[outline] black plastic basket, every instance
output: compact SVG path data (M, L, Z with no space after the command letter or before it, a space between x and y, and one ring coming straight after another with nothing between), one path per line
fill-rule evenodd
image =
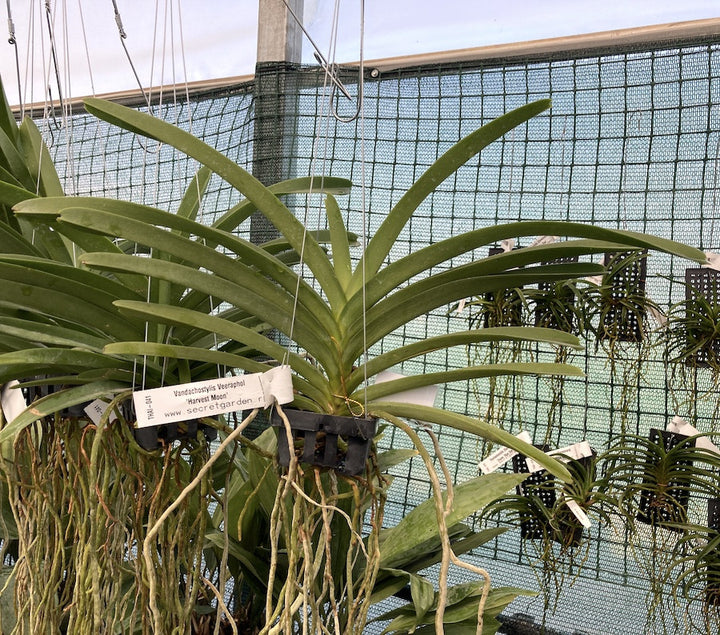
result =
M497 302L501 302L501 312L494 316L492 311L488 309L484 314L482 322L484 327L517 326L521 326L523 322L522 309L522 299L517 289L506 289L496 292L489 292L485 293L485 300L488 305L492 305ZM503 247L489 247L488 256L492 256L504 253ZM513 249L520 249L519 245Z
M648 487L641 490L637 520L650 525L660 526L673 531L681 531L681 529L666 524L682 522L687 512L690 494L688 481L682 475L683 468L692 466L692 461L683 459L678 461L676 468L682 473L675 478L671 479L660 497L655 490L656 484L652 482L647 483ZM667 452L689 437L675 432L651 428L649 435L650 442L663 447ZM652 472L652 466L648 466L647 472ZM694 439L690 443L694 446Z
M706 571L706 599L707 603L715 606L720 606L720 554L714 554L707 560ZM720 532L720 498L712 498L708 500L708 525L710 538L717 537Z
M559 290L559 298L567 308L565 318L561 321L552 313L544 301L541 293L535 303L534 316L535 314L535 325L543 327L564 330L569 326L571 332L577 331L577 319L573 309L575 301L575 295L570 287L566 286L557 286L557 282L540 282L537 289L545 294L553 293L556 288ZM561 257L548 262L543 262L542 265L555 264L572 264L578 262L578 256L569 256L567 257Z
M720 271L704 267L687 268L685 272L686 292L686 317L688 309L692 312L702 311L702 306L697 300L697 296L703 296L710 304L716 304L720 302ZM696 350L685 360L688 365L709 366L712 360L716 365L720 360L720 337L714 337ZM694 348L697 338L693 332L692 327L688 325L686 339L688 349Z
M333 469L347 475L356 475L364 472L371 445L377 429L377 420L373 418L359 418L285 409L284 412L289 420L293 438L292 443L301 462ZM278 460L281 465L286 467L291 463L287 436L284 423L278 412L273 410L270 421L272 426L276 428L278 439Z
M556 500L555 481L553 475L543 469L535 472L530 473L525 456L518 454L512 458L513 469L514 473L529 473L528 477L516 487L516 493L520 496L526 496L531 493L539 498L542 503L546 508L551 509L555 504ZM521 516L521 538L536 539L545 537L548 532L538 518L529 514ZM535 446L547 453L549 446Z
M197 420L190 420L140 428L134 428L133 432L136 442L145 450L152 451L172 443L179 440L193 440L197 438L198 431L200 430L208 442L213 441L217 438L217 430L204 424L200 424Z
M646 315L645 292L647 273L647 252L620 252L606 253L604 259L604 266L609 267L619 260L628 259L627 264L617 268L609 279L612 286L610 293L610 297L605 299L601 321L598 327L598 338L603 339L609 339L621 341L638 342L644 338L643 325ZM628 297L634 297L635 301L628 306L627 301Z
M569 547L577 546L581 543L584 526L575 522L560 521L559 531L546 527L540 519L533 516L527 515L521 521L521 537L532 539L542 538L546 536L563 545ZM544 469L530 474L516 489L518 495L526 496L531 493L539 498L543 505L549 510L555 506L557 500L556 483L554 476ZM517 473L529 472L526 457L517 454L513 459L513 470ZM569 464L581 464L587 471L593 464L595 453L593 455L575 460L570 460ZM547 453L549 446L535 446Z

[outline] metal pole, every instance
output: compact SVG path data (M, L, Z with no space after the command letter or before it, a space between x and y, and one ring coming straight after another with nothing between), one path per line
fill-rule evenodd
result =
M290 136L293 132L294 102L287 94L288 80L302 60L302 30L283 0L259 0L257 60L255 77L254 114L253 175L266 185L288 178L290 159L287 149ZM260 243L277 238L278 232L262 213L254 213L250 222L250 238L252 242ZM286 0L298 20L303 18L303 0Z

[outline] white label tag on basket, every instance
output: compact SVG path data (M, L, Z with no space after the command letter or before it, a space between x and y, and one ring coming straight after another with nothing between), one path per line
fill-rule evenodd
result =
M720 254L709 252L705 252L705 255L709 263L704 266L720 271Z
M659 326L663 327L667 326L668 320L667 316L663 313L656 307L652 305L647 307L650 313L657 322Z
M135 392L133 396L138 428L152 426L249 409L268 407L274 403L284 404L293 401L292 377L289 366L280 366L263 373L256 373L158 388Z
M586 528L590 528L592 523L590 519L585 512L576 501L568 498L563 498L564 502L582 525Z
M540 236L534 240L529 246L531 247L544 245L549 244L556 242L560 238L557 236Z
M548 456L552 456L563 462L573 459L576 460L587 457L592 456L592 450L588 442L585 440L573 445L547 452ZM528 469L530 473L536 472L545 469L533 459L529 458L526 460Z
M686 436L695 436L701 434L697 429L679 416L675 416L668 424L666 428L667 431L677 433ZM716 445L706 436L702 436L695 439L695 447L705 449L709 451L715 452L720 454L720 448Z
M96 399L83 409L87 415L95 425L99 425L103 416L110 405L109 402L100 399ZM114 410L109 414L108 421L110 423L118 419L116 412Z
M6 422L10 422L14 419L27 408L27 404L21 389L16 387L20 385L17 380L13 380L3 385L0 391L0 405Z
M513 457L518 454L518 452L508 447L503 447L494 452L478 464L479 471L484 474L488 474L495 471ZM526 431L521 431L516 437L527 443L531 443L532 440L530 434Z

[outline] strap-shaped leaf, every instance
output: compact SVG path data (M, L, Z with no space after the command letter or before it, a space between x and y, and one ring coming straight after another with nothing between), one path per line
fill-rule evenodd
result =
M297 314L292 297L265 279L256 275L243 278L239 276L237 283L175 263L123 255L107 254L86 254L82 260L87 266L113 271L124 271L151 276L187 286L246 310L286 334L293 333L294 339L327 368L337 368L336 354L327 334L318 331L316 318L302 307L298 307ZM293 325L293 314L297 318Z
M545 99L525 105L495 119L464 138L457 143L432 164L415 182L392 209L367 245L363 261L357 267L354 275L352 293L357 292L362 284L362 269L365 268L365 276L372 277L380 268L387 257L398 236L417 208L436 188L470 159L491 143L501 137L507 132L527 121L550 106L550 101Z
M455 347L461 347L486 342L536 342L571 348L581 348L578 338L573 335L553 329L537 327L492 327L450 333L413 342L373 357L353 371L347 381L348 390L352 392L366 377L373 377L379 373L410 359L435 351Z
M234 259L214 249L179 234L167 231L141 221L101 211L77 208L64 209L60 217L61 224L69 223L77 227L83 227L128 239L151 247L155 250L172 256L171 261L180 263L199 269L206 269L213 272L219 276L232 281L242 281L249 286L248 280L256 279L256 288L263 284L266 291L273 286L241 260ZM301 285L298 290L297 277L290 269L275 263L275 273L284 280L286 290L293 294L298 292L298 301L314 314L316 320L324 325L326 331L334 335L334 322L327 305L308 284Z
M122 319L116 312L109 311L83 299L72 293L65 293L51 289L31 285L27 283L4 280L0 287L0 302L10 306L36 312L81 325L81 329L88 327L98 332L106 333L112 337L120 339L128 338L133 339L138 336L138 329L126 319Z
M93 98L85 101L86 110L93 115L120 127L168 144L194 158L211 169L248 198L278 229L287 239L296 251L304 254L304 260L327 295L331 306L339 305L344 295L337 281L331 264L323 250L275 194L249 173L229 159L192 135L172 125L146 114L109 102Z
M286 180L268 186L269 190L277 196L305 193L325 193L339 195L348 194L352 183L346 179L334 177L316 175ZM232 231L251 216L257 209L251 200L243 200L212 224L215 228L227 231Z
M446 426L478 436L513 449L526 456L533 459L555 476L566 482L572 481L572 476L566 467L529 443L525 443L509 432L475 418L431 407L409 404L395 403L387 401L379 401L373 403L369 413L392 422L391 416L422 421Z
M475 296L494 291L547 281L562 280L579 276L596 275L603 270L601 265L587 265L551 265L528 268L522 271L493 275L476 276L458 280L452 279L442 284L434 277L419 282L399 290L396 293L368 308L365 317L360 313L354 322L349 324L343 344L343 360L356 359L362 353L364 340L369 347L402 325L439 307L444 306L470 296Z
M517 363L487 364L418 375L409 376L373 384L364 389L360 389L350 396L352 400L362 403L366 401L372 402L392 395L399 392L432 385L505 375L523 376L528 375L544 375L583 376L583 372L576 366L568 364L519 362Z
M78 329L72 329L52 324L48 324L36 321L5 316L0 316L0 330L3 336L9 335L27 340L34 343L49 346L80 347L97 352L101 352L103 346L107 343L105 339L86 333Z
M25 161L40 194L44 196L60 196L64 194L61 182L54 166L52 159L39 131L32 119L26 116L19 128L19 141L24 154Z
M326 198L326 211L331 234L332 254L335 271L340 284L343 289L347 289L352 276L352 272L348 234L339 209L336 199L329 194Z
M439 531L434 500L430 499L420 504L411 511L394 527L384 530L381 535L381 568L407 565L407 554L414 554L416 549L434 538L438 537ZM454 505L450 515L446 520L448 527L461 521L476 512L481 511L491 502L511 490L526 477L522 475L497 473L476 477L454 487Z
M324 377L316 367L298 354L289 351L284 347L260 333L235 322L218 317L179 307L158 305L147 303L117 301L116 305L120 312L170 324L192 327L216 334L223 338L229 338L247 345L273 360L282 361L287 355L287 362L294 371L308 382L308 395L320 404L327 403L331 397L317 388L317 386L323 387L326 383Z

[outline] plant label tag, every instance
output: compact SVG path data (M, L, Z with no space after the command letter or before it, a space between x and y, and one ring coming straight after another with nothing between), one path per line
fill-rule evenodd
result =
M586 281L598 286L602 285L603 277L602 275L597 275L593 276L587 276L585 279Z
M581 524L586 528L590 528L592 523L590 519L585 512L576 501L565 497L564 501L567 506Z
M429 385L394 393L384 398L388 400L403 403L407 403L432 407L434 405L438 391L438 385ZM375 383L377 384L406 377L404 375L388 371L382 371L376 376Z
M547 452L548 456L552 456L563 462L570 460L578 460L587 457L592 456L592 450L588 442L585 440L573 445ZM532 473L545 469L533 459L528 458L526 461L529 472Z
M557 236L540 236L534 240L529 246L531 247L544 245L549 244L556 242L560 238Z
M515 239L511 238L510 239L506 239L501 241L500 245L503 252L508 252L513 250L515 245Z
M720 271L720 254L709 252L705 252L705 255L709 263L704 266Z
M659 326L663 327L667 326L668 322L667 316L655 306L649 304L648 309L650 313L657 322Z
M680 417L676 415L666 427L667 431L672 432L691 437L701 434L696 428ZM700 448L720 454L720 448L716 445L706 436L701 436L695 439L695 447Z
M6 422L10 422L14 419L28 407L24 396L17 380L13 380L3 385L0 391L0 405Z
M455 313L460 314L463 312L467 302L467 298L462 298L459 302L455 310Z
M103 416L108 408L109 403L101 399L96 399L83 409L87 415L96 426L100 424ZM108 423L115 421L118 417L114 410L109 414Z
M493 472L503 465L513 457L518 454L518 452L508 447L503 447L493 453L483 460L479 462L478 467L480 472L484 474L488 474ZM526 431L521 431L516 437L527 443L531 443L532 441L530 434Z
M173 422L217 415L242 410L268 407L274 403L284 404L293 401L292 377L289 366L280 366L263 373L248 374L146 390L133 393L138 428L165 424Z

